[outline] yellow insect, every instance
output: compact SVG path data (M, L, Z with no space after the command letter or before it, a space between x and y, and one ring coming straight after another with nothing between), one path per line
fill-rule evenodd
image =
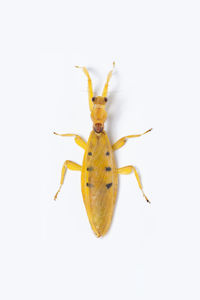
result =
M106 82L101 96L94 97L91 79L87 69L84 67L75 66L82 69L88 80L88 91L89 105L91 113L91 118L93 122L93 130L91 131L87 144L78 134L60 134L53 132L57 135L67 137L71 136L75 137L75 142L85 150L82 166L72 161L66 160L63 165L61 175L60 186L54 198L56 200L58 194L62 186L67 168L74 171L81 171L81 186L83 198L89 221L93 230L97 237L105 235L109 228L111 223L116 200L118 184L118 174L128 174L134 172L139 186L147 202L150 202L144 193L140 179L136 169L134 166L126 166L121 168L117 168L115 162L113 152L123 146L129 138L139 137L151 131L151 129L141 134L124 136L115 143L112 146L104 129L104 122L106 121L107 115L105 108L107 100L108 85L112 75L113 69L108 74ZM113 68L116 65L113 62Z

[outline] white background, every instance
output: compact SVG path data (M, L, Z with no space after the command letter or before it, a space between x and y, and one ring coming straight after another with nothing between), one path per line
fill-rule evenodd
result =
M0 14L0 49L1 145L0 260L0 296L1 300L14 299L46 299L50 300L79 299L95 300L106 299L166 300L187 299L200 299L199 284L200 269L199 256L200 203L199 190L199 143L200 83L199 2L171 0L163 1L104 1L1 1ZM90 228L83 203L80 186L80 173L69 171L57 202L52 201L58 187L62 165L66 158L82 164L83 150L75 144L73 138L63 138L52 135L53 131L79 134L87 140L92 127L87 98L87 82L81 70L74 69L74 65L86 65L90 71L96 94L101 93L108 72L112 66L112 60L116 60L116 68L110 84L108 102L108 119L106 127L112 143L124 135L138 133L153 127L153 132L140 138L129 140L125 147L115 152L118 167L133 164L139 169L145 191L152 203L147 205L133 175L121 176L115 213L110 232L103 238L97 239Z

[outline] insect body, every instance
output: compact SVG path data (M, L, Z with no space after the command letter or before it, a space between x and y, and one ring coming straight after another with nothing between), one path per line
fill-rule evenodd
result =
M91 226L93 230L96 234L98 236L105 234L109 228L112 219L117 191L118 179L117 171L114 158L111 144L106 133L97 134L93 130L90 135L85 153L83 162L82 175L82 192L85 205L88 216Z
M128 166L120 168L117 168L115 162L113 152L123 146L129 138L138 137L145 134L151 130L151 129L141 134L126 136L120 139L112 146L104 129L104 122L106 121L107 115L105 108L107 100L107 96L108 86L113 70L109 72L102 96L94 97L93 92L91 79L87 70L84 66L83 71L88 79L88 95L91 114L91 118L93 122L93 129L87 143L79 136L75 134L59 134L54 132L54 134L62 136L74 136L77 144L85 150L85 152L82 166L68 160L64 162L61 175L60 187L55 196L54 199L56 199L64 180L66 169L81 171L81 186L83 198L90 224L97 237L105 235L109 228L111 223L116 200L118 183L118 174L129 174L134 171L139 187L148 203L149 201L145 194L144 194L140 179L136 169L134 166Z

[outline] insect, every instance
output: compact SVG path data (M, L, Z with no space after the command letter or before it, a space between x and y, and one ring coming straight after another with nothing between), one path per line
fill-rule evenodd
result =
M61 175L60 186L54 198L56 200L63 184L66 171L68 169L81 172L81 187L84 203L90 224L97 237L105 235L109 228L111 223L116 200L118 183L118 175L134 173L139 186L146 201L150 202L144 193L138 172L134 166L127 166L117 169L114 157L114 152L124 146L126 142L129 138L134 138L139 137L151 131L152 128L141 134L124 136L111 146L111 144L104 128L104 124L107 117L107 113L105 108L108 100L107 96L109 83L116 63L113 63L113 68L108 74L106 82L101 96L94 97L92 83L88 70L84 67L75 66L81 68L86 76L88 81L88 90L89 106L91 113L91 117L93 124L93 128L91 132L87 144L78 134L59 134L54 131L54 134L64 137L74 137L76 144L83 148L85 152L84 155L82 166L72 161L68 160L65 161L62 168Z

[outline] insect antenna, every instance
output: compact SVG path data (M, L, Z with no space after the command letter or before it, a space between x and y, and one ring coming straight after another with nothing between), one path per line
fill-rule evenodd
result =
M93 92L92 81L88 71L86 67L74 66L77 68L78 68L82 69L88 80L88 94L89 106L91 112L93 108L93 104L92 100L93 96Z
M103 97L107 97L108 88L109 82L111 78L113 71L115 67L115 62L113 62L113 66L112 70L108 73L107 80L104 87L102 94Z

